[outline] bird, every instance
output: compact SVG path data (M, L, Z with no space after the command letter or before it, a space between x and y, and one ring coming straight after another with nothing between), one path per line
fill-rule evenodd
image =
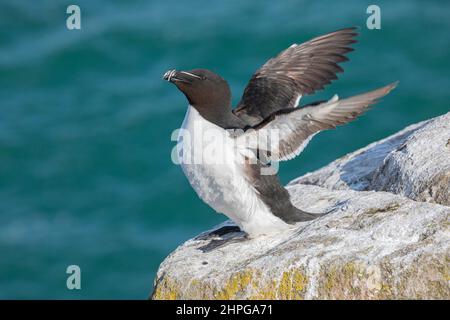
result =
M186 97L188 105L186 114L178 134L176 147L182 169L190 184L201 199L217 212L225 215L237 225L225 228L218 235L240 230L248 240L294 228L298 222L310 221L320 217L326 213L311 213L292 204L288 190L282 185L276 171L270 173L273 163L290 160L299 155L315 135L324 130L333 129L354 120L396 87L398 81L377 89L341 100L336 94L331 99L300 105L301 97L313 94L332 82L343 70L339 64L348 60L346 55L353 50L352 45L357 42L357 27L350 27L319 36L300 44L294 44L266 62L251 77L237 106L233 108L231 91L227 81L217 74L207 69L195 69L184 71L173 69L163 74L163 79L175 85Z

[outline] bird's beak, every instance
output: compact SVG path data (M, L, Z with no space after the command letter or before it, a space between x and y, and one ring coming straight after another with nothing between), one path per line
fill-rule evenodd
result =
M165 80L171 82L177 79L173 77L177 74L177 72L174 68L173 70L168 70L168 71L164 73L163 78Z
M163 79L173 83L181 82L190 84L194 79L195 78L201 78L200 76L184 71L178 71L174 69L168 71L163 75Z

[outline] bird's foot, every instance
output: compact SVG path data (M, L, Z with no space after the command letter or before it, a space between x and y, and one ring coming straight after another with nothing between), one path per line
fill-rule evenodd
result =
M212 231L208 233L202 234L196 237L195 239L198 240L206 240L217 237L221 237L230 233L236 233L241 232L240 228L237 226L224 226L220 228Z
M195 238L197 240L210 240L209 243L199 248L202 252L209 252L213 250L224 246L227 244L235 243L247 240L247 234L241 231L241 229L237 226L233 226L227 225L222 227L221 227L208 233L202 234Z
M242 233L238 234L236 232L234 236L232 235L222 239L213 239L207 244L203 246L198 248L200 250L204 253L211 252L211 251L222 247L228 244L237 243L248 240L247 234L242 235Z

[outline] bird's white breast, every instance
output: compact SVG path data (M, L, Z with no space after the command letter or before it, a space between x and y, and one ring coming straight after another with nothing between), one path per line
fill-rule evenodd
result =
M269 209L257 195L255 190L245 177L244 173L243 156L236 147L235 141L226 130L204 119L193 107L189 106L181 129L179 133L177 146L182 168L190 183L201 199L218 212L226 215L251 236L268 233L292 227L272 214Z

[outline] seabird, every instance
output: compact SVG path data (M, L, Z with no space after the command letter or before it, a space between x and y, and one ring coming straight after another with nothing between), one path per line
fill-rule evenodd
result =
M201 199L218 212L227 215L249 238L293 228L297 222L312 220L322 215L306 212L292 204L289 193L281 183L276 173L268 174L264 172L273 162L289 160L300 154L314 135L320 132L349 122L360 115L394 88L397 82L378 89L345 99L339 99L337 95L328 100L299 106L301 97L312 94L337 78L336 74L344 71L338 64L349 59L344 55L353 50L350 45L356 42L356 28L346 28L314 38L299 45L294 44L267 62L254 73L246 87L239 103L234 109L231 105L231 92L227 81L213 72L205 69L196 69L188 71L168 70L162 78L172 83L185 95L189 103L188 108L178 139L177 148L185 161L181 160L181 166L190 183ZM211 137L206 132L213 132L216 138L212 146ZM217 161L220 156L225 161ZM225 228L227 232L234 228ZM277 133L273 139L272 132Z

